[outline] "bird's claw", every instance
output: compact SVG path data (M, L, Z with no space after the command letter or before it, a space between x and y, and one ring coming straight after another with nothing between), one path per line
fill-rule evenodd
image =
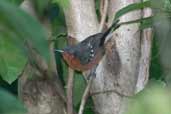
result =
M91 77L95 78L96 76L96 68L93 68L90 72L88 76L87 75L87 80L90 80Z

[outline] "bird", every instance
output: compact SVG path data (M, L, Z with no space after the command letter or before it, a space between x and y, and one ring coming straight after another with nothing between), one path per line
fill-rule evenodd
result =
M118 27L119 29L120 24L119 23L119 19L118 19L113 22L113 23L106 31L94 34L87 37L86 39L75 45L68 46L61 50L57 49L54 51L62 53L63 58L69 66L71 68L74 70L83 72L91 69L97 65L104 55L105 53L105 48L104 43L105 45L105 40L109 34L113 31L115 31Z

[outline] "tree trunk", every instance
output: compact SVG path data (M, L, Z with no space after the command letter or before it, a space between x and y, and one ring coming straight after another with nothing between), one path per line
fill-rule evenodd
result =
M106 47L106 54L101 61L98 66L96 72L96 77L93 81L91 91L95 107L95 112L98 114L119 114L123 113L126 109L127 101L130 96L134 95L136 90L140 91L147 82L142 82L141 87L139 86L141 82L136 80L142 80L148 77L149 61L151 44L147 44L149 47L144 46L140 39L141 35L139 28L139 24L132 24L128 25L121 26L118 30L113 33L113 38L108 41ZM99 30L99 24L95 10L95 4L93 0L70 0L69 8L65 9L65 14L67 25L68 35L74 38L78 41L82 41L88 36L98 32ZM129 4L137 2L141 2L141 0L109 0L108 17L109 17L108 22L110 26L113 19L114 14L120 9ZM134 11L121 17L121 21L123 22L140 18L143 16L141 11ZM145 50L141 49L142 47L148 50L147 56L143 57L141 56ZM146 66L142 65L140 61L144 61L144 57L147 64ZM140 72L144 72L147 68L147 72L143 76ZM149 38L150 34L148 37Z
M19 87L19 95L20 99L22 99L28 110L28 114L65 114L66 110L65 103L66 101L64 93L64 89L62 86L57 74L53 49L53 44L51 43L49 44L50 58L51 56L49 65L32 49L30 49L32 55L30 55L35 61L36 67L32 64L28 62L19 79L18 85ZM21 4L21 8L28 13L33 16L33 17L38 19L38 17L31 2L31 0L26 0ZM51 33L51 29L49 25L50 25L46 18L42 20L39 20L47 31L49 38L46 40L50 40Z
M138 30L139 24L123 25L117 30L113 33L113 37L107 41L106 46L106 53L105 55L99 64L96 71L96 77L93 81L90 91L93 99L95 109L95 113L100 114L121 114L126 111L127 107L127 102L131 96L132 96L137 92L143 89L148 80L149 72L149 67L151 43L151 29L147 29L142 32ZM19 80L19 96L24 102L28 110L28 114L66 114L66 106L65 108L66 99L64 94L64 90L60 83L56 70L53 50L53 46L52 42L49 46L51 57L50 66L36 53L32 49L33 53L33 56L37 62L38 68L34 67L32 64L28 63L25 68ZM96 13L95 8L95 1L91 0L70 0L69 7L65 9L65 15L67 27L69 38L74 38L78 41L83 41L86 37L96 33L103 28L99 24ZM140 0L109 0L108 15L108 25L110 26L112 22L114 14L120 9L129 4L136 2L140 2ZM121 17L121 22L132 20L151 15L151 9L146 9L143 11L135 11L127 14ZM30 0L25 0L21 6L22 8L33 16L38 19L39 18L36 14ZM49 23L46 19L42 19L44 20L39 20L43 25L49 34L49 38L46 40L49 40L51 34Z

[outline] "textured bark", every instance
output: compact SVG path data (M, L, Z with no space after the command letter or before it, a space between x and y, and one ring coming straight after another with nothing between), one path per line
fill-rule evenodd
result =
M148 81L149 77L149 71L151 56L152 39L153 36L152 35L152 28L148 28L148 29L143 30L141 36L141 56L139 66L139 72L138 79L136 87L136 92L138 92L142 90L144 88ZM149 8L147 8L143 10L143 17L147 17L152 15L152 10Z
M30 65L28 64L25 68L21 77L19 80L19 96L20 98L24 103L28 111L28 113L26 114L65 114L65 105L63 100L60 95L58 90L59 88L57 84L57 82L56 77L46 78L40 78L39 74L36 74L38 71Z
M94 0L70 0L69 8L66 8L65 11L66 23L67 25L68 35L74 38L76 38L77 41L81 41L85 39L86 37L95 33L97 33L99 24L98 25L97 17L95 11L95 7Z
M122 114L126 110L127 104L128 96L131 96L135 94L136 89L138 90L139 86L136 88L137 82L138 77L140 73L139 72L139 62L141 65L140 59L141 53L141 49L140 32L138 28L140 24L132 24L130 25L125 25L121 27L113 34L113 38L108 41L106 47L106 54L102 60L99 64L96 71L96 77L93 81L91 89L91 92L93 99L95 107L95 112L98 114ZM77 39L77 41L81 41L88 36L98 32L99 28L99 24L98 23L93 0L70 0L70 4L68 9L65 9L65 13L67 25L68 33L72 37ZM109 0L109 9L108 13L109 19L109 25L112 23L113 17L116 12L120 9L129 4L142 1L140 0ZM141 11L134 11L121 17L121 21L125 22L126 21L137 19L142 17L141 15ZM147 66L143 67L149 69L149 64L147 62ZM150 47L145 47L148 48Z
M23 71L18 83L19 87L19 96L22 100L26 106L28 110L28 114L65 114L66 110L65 108L65 104L66 98L65 100L64 90L59 79L57 74L55 61L53 49L53 43L49 43L50 57L50 65L48 65L31 47L30 50L30 55L35 61L36 67L31 65L28 61L28 63ZM38 17L35 12L32 4L30 0L26 0L21 4L21 8L28 13L34 17L38 19ZM39 20L47 31L48 36L47 40L50 40L51 31L49 22L45 19L40 19L42 20Z
M100 91L107 91L100 94L98 94L93 97L96 110L99 114L119 114L123 113L126 109L126 105L127 99L128 98L124 96L130 96L134 94L138 76L138 66L140 54L140 34L138 31L138 24L133 24L129 25L126 25L119 28L114 34L113 39L110 40L114 42L111 44L109 52L113 52L111 53L107 53L106 55L99 65L97 69L97 76L95 80L94 81L92 89L93 92ZM135 1L127 0L111 0L109 4L109 22L111 25L113 18L113 16L118 10L127 5L136 2L141 2L138 0L133 0ZM139 18L141 17L141 12L139 11L135 11L121 17L121 21L127 21ZM112 55L114 56L109 56Z

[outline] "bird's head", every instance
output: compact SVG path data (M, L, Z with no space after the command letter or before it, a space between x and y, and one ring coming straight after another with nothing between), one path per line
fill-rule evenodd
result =
M73 53L71 48L65 48L61 50L57 49L56 48L55 52L58 52L62 54L63 58L67 63L68 64L70 65L72 61L72 60L74 57Z

